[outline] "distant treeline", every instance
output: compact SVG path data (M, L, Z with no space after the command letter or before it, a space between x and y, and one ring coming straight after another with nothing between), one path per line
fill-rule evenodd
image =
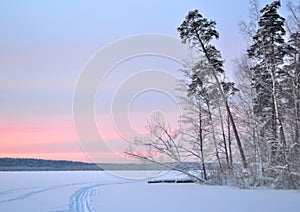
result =
M102 170L97 165L90 163L78 162L62 160L45 160L41 159L19 158L0 158L0 171L66 171L71 170L69 171L76 170Z
M101 171L105 170L110 171L123 171L162 170L176 170L180 169L195 170L201 170L202 166L198 163L193 162L171 163L160 164L144 163L100 163L96 164L92 163L77 162L64 160L46 160L42 159L20 158L0 158L0 171ZM214 170L218 168L216 163L207 163L207 170Z

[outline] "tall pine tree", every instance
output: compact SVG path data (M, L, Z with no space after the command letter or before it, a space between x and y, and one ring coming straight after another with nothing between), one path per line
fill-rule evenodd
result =
M292 138L293 144L291 145L295 146L296 153L299 154L300 146L300 32L292 33L288 42L289 46L288 59L288 65L285 66L286 71L288 72L287 85L285 90L287 95L286 94L289 105L288 109L293 116L289 117L293 126Z
M225 95L223 85L217 75L224 72L223 67L223 61L220 53L217 49L211 42L214 38L219 39L219 34L215 28L216 22L207 19L200 14L197 9L189 12L185 19L182 23L177 29L179 31L182 42L190 45L202 53L206 59L211 71L212 78L214 79L217 89L227 111L233 130L241 157L244 169L248 167L246 159L242 145L237 128ZM190 87L195 87L200 86L196 83L200 82L196 79L199 77L195 73L192 77L193 82Z
M261 11L261 16L258 23L258 28L256 33L253 38L253 45L248 50L249 57L255 60L256 65L252 68L253 72L253 87L255 91L254 104L254 114L264 124L261 130L261 136L270 150L269 158L272 163L280 162L282 155L282 147L285 143L284 129L282 123L280 103L280 82L285 73L281 67L284 61L283 60L286 53L286 45L284 39L285 32L284 25L285 19L279 15L278 10L281 5L280 1L274 1L274 2L264 7Z

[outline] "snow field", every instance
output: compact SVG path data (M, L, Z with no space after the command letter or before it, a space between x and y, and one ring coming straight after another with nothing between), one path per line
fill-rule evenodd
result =
M77 211L81 212L90 211L186 211L264 211L270 211L275 212L279 211L300 212L300 191L274 190L259 189L257 190L241 190L237 188L218 186L206 186L194 184L176 184L172 183L154 184L148 184L146 179L140 180L119 177L111 175L105 172L89 171L75 171L71 172L0 172L0 211ZM149 176L149 172L118 172L118 176L129 176L132 178L141 178L144 176ZM158 179L169 178L174 178L179 179L180 175L172 172L162 176L157 177Z

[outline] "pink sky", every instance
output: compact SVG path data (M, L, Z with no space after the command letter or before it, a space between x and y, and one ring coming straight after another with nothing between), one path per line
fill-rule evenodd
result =
M43 118L50 121L49 123L37 120L26 123L21 122L25 120L19 120L15 119L11 124L0 124L0 137L1 141L0 146L0 153L1 157L27 157L51 159L58 159L79 160L88 161L85 155L82 151L77 141L76 134L74 130L72 120L68 121L59 117L55 118L58 123L51 123L54 117Z

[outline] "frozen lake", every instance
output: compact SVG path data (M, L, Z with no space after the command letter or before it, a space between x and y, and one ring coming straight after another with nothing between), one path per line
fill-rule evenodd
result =
M89 171L73 171L69 172L0 172L0 211L106 211L196 211L270 211L274 212L279 211L300 212L300 191L272 190L258 189L260 190L241 190L237 188L212 186L206 186L194 184L148 184L144 176L149 176L151 172L115 172L120 176L127 176L127 178L114 176L105 172ZM139 180L133 178L140 178Z

